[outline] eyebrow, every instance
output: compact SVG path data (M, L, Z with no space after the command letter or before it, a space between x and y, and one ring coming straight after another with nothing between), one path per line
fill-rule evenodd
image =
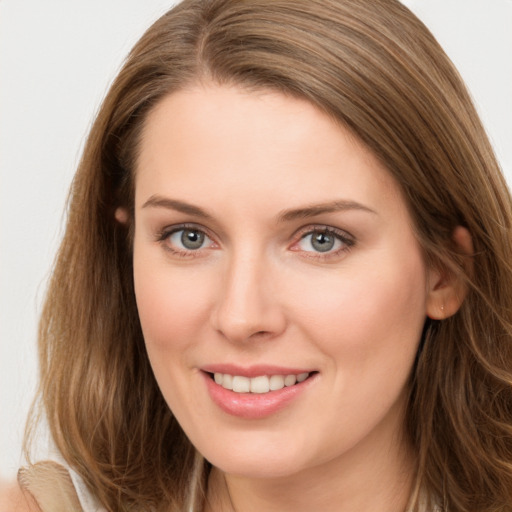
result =
M366 206L354 201L344 200L336 200L330 202L311 205L294 209L288 209L280 212L277 218L279 223L308 218L327 213L332 213L340 211L357 210L377 215L377 212ZM205 219L212 219L213 217L203 209L197 206L178 200L164 197L157 195L153 195L143 204L142 208L153 207L170 209Z
M279 222L288 222L293 220L313 217L321 214L328 213L351 210L357 210L377 215L377 212L366 206L354 201L344 200L335 200L335 201L307 206L295 209L284 210L279 214L278 219Z
M193 215L200 218L211 219L211 215L201 208L182 201L163 197L157 195L153 195L143 204L142 208L153 207L171 209L186 214Z

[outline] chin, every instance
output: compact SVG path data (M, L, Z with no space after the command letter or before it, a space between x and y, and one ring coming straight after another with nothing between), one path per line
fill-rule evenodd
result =
M297 473L299 468L293 463L283 461L278 463L273 461L265 460L231 460L219 460L217 465L214 461L208 460L214 466L226 474L233 475L239 477L251 479L270 479L285 478Z
M287 446L282 440L278 443L267 440L266 442L261 435L259 442L248 445L232 442L222 447L220 442L214 447L201 452L211 464L225 473L246 478L283 478L295 474L308 467L318 464L308 460L306 454L299 448L303 443L291 443Z

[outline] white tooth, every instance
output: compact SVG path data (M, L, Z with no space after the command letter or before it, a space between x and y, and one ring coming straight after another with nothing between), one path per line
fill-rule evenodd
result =
M246 377L240 376L234 376L233 379L232 383L233 387L233 391L240 393L245 393L250 392L250 379Z
M250 391L253 393L266 393L270 390L269 383L269 378L266 376L259 376L254 378L250 379Z
M223 374L219 373L214 373L214 380L217 384L222 385L223 381Z
M223 379L222 385L225 389L232 390L233 388L233 376L229 374L224 374Z
M303 373L302 373L298 375L297 376L297 382L302 382L307 379L307 378L309 375L309 373L307 372Z
M296 382L296 376L294 375L287 375L284 380L285 387L286 386L291 386L295 384Z
M272 375L269 380L269 389L273 391L276 390L282 389L285 385L285 381L284 376L280 375Z

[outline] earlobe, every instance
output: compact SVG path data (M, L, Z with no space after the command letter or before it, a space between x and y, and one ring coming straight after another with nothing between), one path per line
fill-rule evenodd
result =
M129 216L128 212L126 208L118 207L115 211L115 218L118 222L122 224L126 224L129 220Z
M437 269L430 269L428 275L427 315L430 319L441 320L445 319L455 314L459 309L467 293L467 287L460 273L456 273L447 269L441 271ZM452 239L463 260L463 265L467 273L472 273L472 265L473 245L471 235L467 229L461 226L457 226L452 235Z

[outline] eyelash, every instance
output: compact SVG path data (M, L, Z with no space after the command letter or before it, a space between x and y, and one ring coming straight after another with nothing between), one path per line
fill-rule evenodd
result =
M297 233L298 239L292 246L292 250L300 251L300 249L293 249L293 246L297 245L307 237L316 233L323 235L332 236L342 244L342 246L333 252L327 251L323 253L319 251L303 251L303 257L323 261L327 261L333 258L338 258L344 254L349 252L354 246L356 242L355 238L350 234L345 231L325 225L311 225L302 229Z
M213 237L208 232L205 228L192 224L183 224L170 227L167 227L158 232L155 239L162 245L165 250L178 257L190 259L202 256L203 254L201 250L202 248L195 250L188 250L178 249L170 245L169 238L174 234L185 230L194 231L202 234L209 239L213 241Z
M356 242L355 238L345 231L325 225L311 225L303 228L294 235L295 242L290 246L290 250L304 253L303 257L322 261L326 261L332 258L340 257L341 255L350 251ZM215 244L214 239L205 228L194 224L182 224L169 227L167 227L158 232L155 239L163 246L165 250L178 257L190 259L203 256L203 247L195 250L188 250L178 249L170 245L169 238L174 234L186 230L194 231L203 235L209 239ZM323 253L319 251L305 251L294 247L301 243L306 237L315 234L315 233L330 236L341 242L342 246L333 252L327 251Z

